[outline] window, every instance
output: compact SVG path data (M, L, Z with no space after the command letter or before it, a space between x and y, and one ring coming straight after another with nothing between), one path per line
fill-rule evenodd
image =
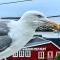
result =
M14 54L13 57L18 57L18 52Z
M24 57L25 50L24 52L24 50L20 50L19 53L19 57Z
M56 56L60 55L60 51L58 51L57 53L56 51Z
M29 50L25 50L23 49L19 51L12 56L15 57L19 57L17 56L22 57L31 57L31 51Z
M25 57L31 57L31 51L29 50L25 50Z
M48 51L48 58L53 58L53 51Z
M44 59L44 52L38 52L38 58L40 59Z

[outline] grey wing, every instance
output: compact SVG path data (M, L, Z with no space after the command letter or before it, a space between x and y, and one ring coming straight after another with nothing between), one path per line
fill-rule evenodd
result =
M12 42L12 39L8 36L9 28L7 26L7 22L5 21L0 21L0 52L1 52L10 46Z
M12 42L12 40L9 36L8 38L8 35L4 35L6 36L0 36L0 52L4 51L4 50L10 46Z
M9 28L7 26L7 22L3 21L0 21L0 36L5 35L7 35L9 31Z

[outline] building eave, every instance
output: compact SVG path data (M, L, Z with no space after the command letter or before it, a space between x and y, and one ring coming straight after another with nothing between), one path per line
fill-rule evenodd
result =
M34 47L35 46L47 44L51 43L55 46L60 50L60 47L51 41L45 43L39 44L28 46L23 47L25 48Z

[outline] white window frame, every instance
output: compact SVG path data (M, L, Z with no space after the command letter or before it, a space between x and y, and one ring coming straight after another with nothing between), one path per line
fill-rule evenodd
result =
M18 52L16 53L15 54L14 52L13 57L18 57Z
M19 57L24 57L25 51L24 50L20 50L19 53Z
M25 57L31 57L31 51L29 50L25 50Z
M57 51L56 54L57 57L58 53L60 53L60 51Z
M48 51L48 58L52 58L53 58L53 52L54 51ZM50 52L52 55L51 57L49 55Z
M40 51L42 52L38 52L38 59L44 59L44 51ZM41 53L41 58L40 56ZM43 53L43 58L42 56Z

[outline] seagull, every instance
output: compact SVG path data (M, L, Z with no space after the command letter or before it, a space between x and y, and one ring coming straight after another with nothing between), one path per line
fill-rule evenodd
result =
M44 21L47 21L48 19L47 20L43 13L42 13L38 11L33 10L25 12L22 16L18 21L10 20L10 21L5 23L1 22L0 22L2 27L0 27L0 31L1 35L0 38L1 36L0 41L1 41L0 44L0 59L8 57L12 55L17 52L17 51L21 49L28 43L30 39L32 39L33 36L37 27L38 27L44 23ZM2 32L1 33L1 31L2 31Z

